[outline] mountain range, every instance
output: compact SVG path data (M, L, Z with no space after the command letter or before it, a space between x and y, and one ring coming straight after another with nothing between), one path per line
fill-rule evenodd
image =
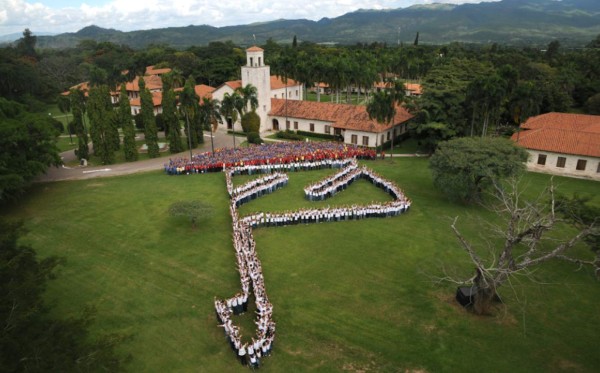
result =
M513 45L546 46L550 41L559 40L562 45L575 47L585 45L600 34L600 0L502 0L502 1L460 5L444 4L415 5L410 7L391 10L359 10L334 18L324 18L318 21L302 19L292 20L281 20L236 26L216 27L205 25L163 28L125 32L93 26L88 26L74 33L67 33L51 36L38 36L38 48L63 48L76 46L81 40L90 39L128 45L134 48L140 48L152 44L165 44L178 48L183 48L193 45L206 45L210 42L231 40L236 44L244 46L264 42L269 39L282 43L290 43L295 35L299 41L347 44L381 42L391 43L412 43L419 31L419 43L442 44L453 42L476 43L495 43Z

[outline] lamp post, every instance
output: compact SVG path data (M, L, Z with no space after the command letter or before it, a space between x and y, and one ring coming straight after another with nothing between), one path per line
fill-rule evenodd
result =
M213 134L213 127L212 123L208 124L210 125L211 143L211 148L212 154L214 157L214 151Z
M192 162L192 156L191 137L191 133L189 121L189 117L187 111L186 112L186 121L188 133L188 143L190 155L190 162Z

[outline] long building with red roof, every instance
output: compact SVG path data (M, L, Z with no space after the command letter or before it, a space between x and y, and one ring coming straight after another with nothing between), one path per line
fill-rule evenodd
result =
M513 135L512 139L517 145L526 148L530 154L527 166L529 170L568 176L582 177L600 180L600 116L551 112L530 118L520 126L521 131Z
M257 109L257 113L261 119L260 133L266 134L284 130L301 131L323 135L331 135L343 139L344 143L373 147L380 145L407 131L408 121L414 117L401 106L396 107L396 115L390 123L382 124L370 118L364 105L339 104L326 102L303 101L303 85L291 79L284 80L277 76L271 75L269 66L264 63L264 52L261 48L254 46L246 50L247 62L242 68L241 75L241 87L251 84L256 87L259 104ZM232 92L240 81L226 82L212 93L215 98L220 99L225 93ZM235 123L223 123L230 129L241 131L241 122Z

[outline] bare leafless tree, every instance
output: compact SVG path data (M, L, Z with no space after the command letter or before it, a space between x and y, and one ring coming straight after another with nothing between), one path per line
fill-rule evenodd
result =
M600 257L590 260L583 259L572 256L572 248L587 236L599 234L598 221L600 217L594 219L591 223L584 226L578 225L575 233L568 237L559 237L551 232L560 224L565 222L557 211L554 186L552 182L535 200L526 200L522 195L518 180L514 179L503 184L496 183L492 194L494 202L488 208L503 218L504 225L489 224L489 233L499 238L500 244L492 244L489 257L484 258L479 255L482 251L466 238L457 227L458 217L454 218L451 228L476 269L474 276L459 283L474 285L475 289L475 297L473 307L474 313L485 314L489 312L497 293L498 288L510 280L510 277L520 274L530 274L533 267L538 266L552 259L565 260L580 265L591 265L600 275ZM446 280L458 281L447 277Z

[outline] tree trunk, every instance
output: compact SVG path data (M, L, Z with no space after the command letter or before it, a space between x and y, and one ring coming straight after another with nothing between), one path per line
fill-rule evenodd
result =
M485 278L485 275L480 271L482 270L477 269L477 275L474 280L474 284L477 288L473 307L473 311L478 315L486 315L490 314L494 299L496 298L496 284L493 278Z

